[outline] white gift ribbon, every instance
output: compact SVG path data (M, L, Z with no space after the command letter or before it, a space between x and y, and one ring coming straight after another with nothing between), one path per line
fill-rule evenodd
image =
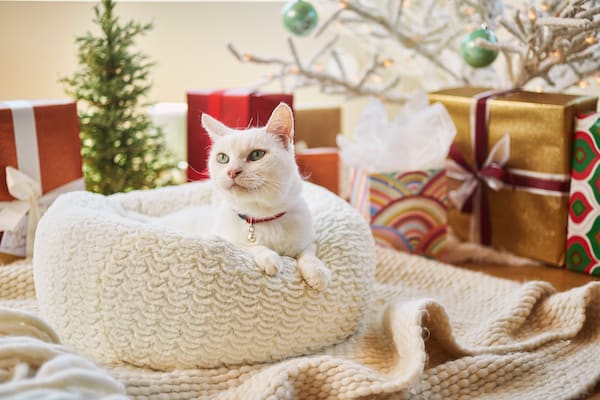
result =
M32 256L35 233L39 221L42 215L41 205L46 205L50 203L61 194L72 191L79 190L84 190L84 179L80 178L63 185L43 195L41 185L29 176L18 170L12 167L6 167L7 183L8 189L10 194L18 200L7 202L0 202L0 231L8 231L13 230L24 216L29 212L27 230L27 238L26 257Z
M478 184L480 178L488 187L497 192L505 186L504 182L492 176L480 175L475 175L470 171L464 168L452 159L446 160L447 175L451 178L462 182L461 186L457 189L449 192L448 196L450 200L458 209L462 209L463 205L475 190ZM497 166L504 167L510 158L510 136L507 132L491 149L481 169L483 170L487 167Z
M27 230L26 256L29 257L33 255L33 244L35 232L41 213L38 200L42 194L41 185L30 177L12 167L6 167L7 184L9 193L18 200L12 202L0 212L0 230L12 230L24 215L29 211ZM3 214L7 213L6 218Z
M19 170L26 174L37 182L41 182L41 172L39 160L37 136L33 106L31 102L24 100L14 100L0 103L10 108L12 114L14 134L16 149L17 163Z
M0 230L9 230L15 227L24 214L31 210L28 227L27 246L27 256L31 255L33 244L33 237L29 234L36 229L30 225L34 219L36 225L39 218L39 207L36 200L41 196L41 173L39 161L37 134L33 107L30 102L23 100L15 100L2 103L11 109L16 148L17 164L23 173L18 171L11 167L7 167L7 182L9 189L9 193L20 201L5 212L0 213Z
M31 256L33 251L33 242L38 221L41 217L40 202L46 203L49 198L54 198L60 194L65 192L84 188L83 179L70 182L42 196L40 162L34 111L32 102L24 100L4 101L0 104L11 109L15 142L18 170L12 167L6 167L7 183L9 193L18 200L7 202L0 202L0 231L9 231L14 229L22 218L29 212L27 235L27 247L26 252L27 256ZM66 101L43 101L34 103L39 105L62 104Z
M14 229L22 217L31 209L32 214L39 214L39 205L38 201L42 195L41 185L33 179L27 175L10 166L6 168L6 179L9 193L18 200L0 203L3 207L0 213L0 230L2 231Z

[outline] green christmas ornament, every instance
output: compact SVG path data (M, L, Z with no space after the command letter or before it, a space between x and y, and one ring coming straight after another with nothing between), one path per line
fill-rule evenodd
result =
M481 28L473 31L464 37L460 46L460 52L462 57L466 63L475 68L480 68L488 66L498 57L498 50L485 49L476 45L477 38L482 38L491 43L497 43L497 38L493 32L485 28Z
M287 30L296 35L301 36L307 36L313 31L317 24L318 20L318 15L316 10L312 4L307 1L301 0L289 0L282 9L283 23Z

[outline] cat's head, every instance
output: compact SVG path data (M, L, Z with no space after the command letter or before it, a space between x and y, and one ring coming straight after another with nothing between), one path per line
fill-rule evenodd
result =
M275 109L265 127L242 130L231 129L207 114L202 114L202 124L213 141L208 163L210 176L216 188L230 200L239 212L246 212L256 204L259 208L278 207L290 196L299 193L301 180L294 156L294 123L291 109L285 103L281 103Z

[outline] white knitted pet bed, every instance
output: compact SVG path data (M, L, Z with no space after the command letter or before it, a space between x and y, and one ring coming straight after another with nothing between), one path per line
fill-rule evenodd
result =
M259 272L250 255L218 237L194 238L163 227L138 222L119 210L125 209L148 215L163 215L188 206L211 203L211 186L208 181L161 189L106 196L83 192L64 194L50 207L38 226L33 264L36 291L41 313L57 332L62 341L88 356L104 362L122 362L158 369L212 367L220 365L265 362L308 353L345 339L355 331L367 308L373 285L375 260L373 244L368 226L356 212L341 199L319 187L306 183L302 191L312 213L318 248L317 254L331 270L331 285L323 292L315 291L304 283L296 268L295 260L286 257L284 270L271 277Z

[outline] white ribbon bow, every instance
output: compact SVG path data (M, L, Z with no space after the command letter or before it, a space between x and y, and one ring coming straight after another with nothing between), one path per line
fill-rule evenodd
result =
M496 191L500 190L505 185L503 181L485 173L486 168L496 167L503 168L510 158L510 136L507 132L491 149L481 169L474 174L472 171L466 169L455 161L448 158L446 165L448 176L456 180L463 182L459 188L448 193L448 197L458 209L462 209L464 204L477 188L481 179L488 187Z
M18 200L7 202L0 202L0 231L10 231L16 228L23 217L29 212L26 239L26 256L30 258L33 254L33 249L35 234L39 220L42 216L42 206L46 207L57 197L61 194L72 191L85 189L83 178L77 179L61 186L43 195L42 192L41 184L26 174L10 166L6 168L7 184L9 193Z
M10 166L6 168L6 178L9 193L18 200L10 202L4 207L0 213L0 230L10 230L14 229L21 219L24 216L29 212L27 232L27 239L26 254L28 258L33 255L33 244L37 225L41 216L39 201L42 195L42 189L40 183L14 168Z

